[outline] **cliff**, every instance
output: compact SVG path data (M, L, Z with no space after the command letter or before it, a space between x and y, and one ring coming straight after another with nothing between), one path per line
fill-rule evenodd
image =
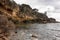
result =
M30 23L35 22L38 23L36 22L42 23L49 22L47 20L49 19L46 15L38 12L37 9L32 9L29 5L25 4L20 5L16 3L14 2L16 1L10 0L0 0L0 15L8 16L7 17L8 20L13 22L14 23L18 23L18 24L22 22L23 23L25 23L30 22L28 23L32 22ZM51 20L53 20L52 18ZM54 21L55 21L55 20L54 19Z

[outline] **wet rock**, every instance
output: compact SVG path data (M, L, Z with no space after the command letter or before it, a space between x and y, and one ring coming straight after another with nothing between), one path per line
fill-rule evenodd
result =
M31 39L34 40L38 40L38 35L36 34L32 34Z
M38 40L38 38L31 38L31 40Z
M32 34L32 36L30 37L38 38L38 35L36 34Z

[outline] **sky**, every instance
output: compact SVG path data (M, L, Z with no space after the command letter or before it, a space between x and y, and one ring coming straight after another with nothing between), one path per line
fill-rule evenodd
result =
M45 13L43 12L47 11L47 15L50 19L50 17L54 18L58 21L60 21L60 0L14 0L16 3L21 4L27 4L31 6L32 8L36 8L40 11L39 12Z

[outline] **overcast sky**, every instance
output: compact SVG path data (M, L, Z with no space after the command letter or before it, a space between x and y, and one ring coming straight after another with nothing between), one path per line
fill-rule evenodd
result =
M39 9L39 12L43 12L48 11L48 15L47 13L48 17L52 17L59 21L60 21L60 0L13 0L17 2L15 3L22 4L27 4L31 6L32 8L36 8Z

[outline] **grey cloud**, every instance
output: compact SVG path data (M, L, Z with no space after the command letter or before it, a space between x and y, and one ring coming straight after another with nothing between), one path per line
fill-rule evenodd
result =
M43 5L49 5L54 6L56 10L54 11L59 12L60 12L60 0L39 0L37 1Z
M30 0L16 0L14 1L18 1L20 4L23 3L29 4L32 8L36 7L36 8L40 9L41 7L50 5L54 7L55 7L55 11L58 12L60 12L60 0L32 0L34 1ZM22 1L23 2L21 2L21 1ZM20 2L19 2L19 1L20 1Z

